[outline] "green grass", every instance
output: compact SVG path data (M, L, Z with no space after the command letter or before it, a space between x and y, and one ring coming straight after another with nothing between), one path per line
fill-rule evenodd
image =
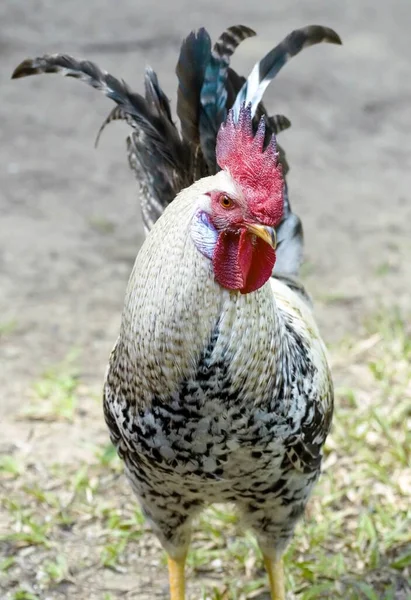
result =
M78 372L77 363L78 354L75 350L67 356L63 362L56 365L46 371L41 378L34 383L31 390L31 400L21 413L24 418L34 420L63 420L72 421L74 416L77 405Z
M92 228L93 229L102 234L106 234L107 235L113 233L115 230L115 224L109 220L102 216L95 215L89 219L89 223Z
M3 336L10 335L8 334L14 333L17 328L17 320L13 319L10 320L2 322L0 322L0 338Z
M38 596L27 590L23 588L19 588L14 592L12 596L12 600L40 600Z
M9 455L0 455L0 475L3 477L10 477L14 478L22 474L24 469L22 463L16 457Z
M65 579L66 579L68 571L67 561L64 555L59 554L57 557L52 560L44 562L43 566L43 570L39 572L40 579L42 579L45 585L59 583Z
M367 323L367 335L362 340L346 340L332 351L336 385L336 407L333 428L325 449L324 473L285 557L287 587L291 597L300 600L406 600L411 597L409 582L411 570L410 508L411 480L410 452L411 444L411 330L398 313L381 313ZM95 446L88 459L65 464L16 453L2 458L0 465L4 491L1 506L9 525L1 539L0 584L8 593L7 599L60 598L61 586L68 586L68 597L86 600L94 589L95 597L114 600L125 597L146 600L155 596L140 579L148 573L157 590L166 589L166 561L157 542L145 524L122 474L122 466L111 445L106 442ZM190 599L217 600L268 600L267 583L259 550L252 535L244 532L234 513L227 507L214 506L201 515L197 523L187 564ZM62 424L68 428L77 423L90 428L91 442L96 421L104 429L101 412L90 395L91 420L84 424L75 409L79 380L74 362L70 360L51 370L34 386L36 409L47 425ZM115 583L130 573L135 574L136 589L124 596L124 590L102 582L109 573Z

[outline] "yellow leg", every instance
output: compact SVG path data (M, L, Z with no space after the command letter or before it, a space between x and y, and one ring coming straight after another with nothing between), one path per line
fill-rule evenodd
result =
M185 600L185 566L186 556L181 557L183 558L175 559L168 557L169 586L170 584L170 600Z
M282 560L275 561L271 558L267 556L264 556L264 562L266 570L268 574L269 581L272 600L286 600L285 591L285 584L283 564Z

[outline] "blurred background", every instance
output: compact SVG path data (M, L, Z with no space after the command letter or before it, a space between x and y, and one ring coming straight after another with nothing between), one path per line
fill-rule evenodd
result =
M142 92L144 66L151 65L175 107L176 81L174 70L181 40L191 30L205 25L214 40L227 26L239 23L253 27L258 35L240 45L231 64L245 76L258 59L293 29L310 23L333 27L343 39L343 47L320 45L307 50L287 64L264 96L269 113L284 113L292 122L291 129L279 135L291 168L288 180L293 210L303 219L307 254L302 277L315 301L317 318L334 363L342 416L329 449L329 465L342 467L335 490L326 473L322 498L329 492L329 518L324 516L324 544L333 530L335 534L322 557L309 554L314 540L302 527L299 549L291 549L290 562L314 560L311 576L299 569L288 582L299 598L407 598L405 498L411 487L404 427L411 397L408 365L411 268L410 199L411 145L411 55L409 47L410 4L408 0L341 2L292 0L260 3L228 0L156 2L146 0L78 1L17 0L0 4L0 401L3 484L7 499L1 513L5 531L2 585L9 598L161 598L166 583L155 579L162 553L143 525L109 446L99 402L107 359L117 336L126 283L143 238L136 184L127 163L125 149L126 124L112 124L104 133L96 151L93 143L101 123L113 106L109 100L83 84L54 75L10 81L12 70L25 58L59 51L89 59ZM199 576L192 598L266 598L263 578L259 588L248 590L247 577L261 571L250 540L232 553L239 561L236 589L231 588L224 553L193 558L190 568ZM380 504L380 495L391 503L383 512L395 521L366 522L364 537L357 541L365 509ZM226 537L214 545L225 549L235 526L231 521L223 526L214 513L204 520ZM385 475L363 471L364 464L385 464ZM333 586L316 592L325 568ZM376 595L370 596L350 582L353 574ZM344 432L362 422L344 451ZM334 506L335 498L347 497L347 489L354 490L344 505ZM385 536L395 525L400 533L388 543ZM342 519L338 535L332 528L335 513ZM337 568L336 555L355 557ZM401 406L394 423L388 422L383 407L392 415ZM347 458L349 452L358 459L358 473ZM363 489L378 489L372 502ZM373 426L372 415L380 405L382 410Z

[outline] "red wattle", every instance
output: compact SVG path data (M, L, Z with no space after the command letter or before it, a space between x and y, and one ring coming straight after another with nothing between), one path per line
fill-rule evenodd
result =
M257 290L265 284L271 276L275 264L276 258L275 252L273 248L261 238L257 237L253 246L253 251L252 260L246 281L244 286L240 289L241 293L248 293Z
M249 233L246 229L242 229L241 233L224 231L219 234L213 256L213 264L216 281L223 287L232 290L238 290L242 293L248 293L258 289L270 278L275 262L275 253L272 247L260 238Z

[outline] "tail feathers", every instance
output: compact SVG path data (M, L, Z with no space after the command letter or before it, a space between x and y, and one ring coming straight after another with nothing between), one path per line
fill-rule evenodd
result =
M284 185L284 201L283 218L277 230L277 237L276 260L274 271L274 276L278 273L292 275L297 275L302 262L303 256L304 239L302 223L300 219L296 214L292 212L288 196L288 190L286 182Z
M268 85L290 58L296 55L306 47L325 42L336 44L342 44L341 39L335 31L326 27L316 25L313 25L292 31L283 41L274 48L260 61L255 65L250 75L237 96L234 106L234 113L237 119L241 105L244 103L252 105L252 114L254 115L257 107Z
M240 75L230 67L229 67L227 71L226 87L227 95L227 102L226 107L228 111L234 105L237 95L242 87L246 81L246 78Z
M216 172L217 168L215 154L215 142L217 133L220 126L225 120L227 113L227 93L226 84L227 74L230 58L239 44L244 40L257 34L252 29L241 25L230 27L223 32L215 44L204 73L204 80L201 88L200 97L201 106L199 124L200 141L202 150L210 172Z
M276 114L267 118L267 124L269 129L276 135L281 132L291 127L291 121L285 116L280 114Z
M223 32L212 49L210 36L203 27L197 32L193 32L183 41L176 69L179 82L177 100L177 111L181 124L183 140L191 145L196 172L201 173L202 176L216 172L215 143L219 127L225 119L227 111L227 101L226 78L229 60L236 48L242 41L256 34L253 30L240 24L229 28ZM196 147L200 145L201 151Z
M163 117L173 125L170 104L168 99L160 87L156 73L149 67L147 67L145 73L145 95L147 103L157 116ZM132 127L134 127L133 118L120 107L122 106L115 106L112 110L102 124L97 135L95 143L95 148L98 145L102 132L108 124L116 120L124 120Z
M302 263L304 245L302 224L300 218L294 213L290 213L288 217L283 220L277 230L276 262L274 269L274 276L278 273L294 275L298 275L299 270Z
M171 169L163 162L158 161L155 152L148 152L144 138L136 134L130 135L127 139L127 150L129 165L134 174L139 185L140 192L139 196L144 227L146 233L150 230L169 204L170 204L180 190L189 184L184 179L183 171L179 168L175 169Z
M135 124L132 117L127 113L119 106L115 106L110 112L109 114L103 122L97 134L95 142L95 147L97 148L99 142L102 134L107 125L114 121L123 120L127 122L130 126L134 128Z
M15 69L12 77L16 78L43 73L57 73L76 78L99 90L118 104L104 122L99 134L109 122L118 119L125 119L134 130L129 140L130 152L134 152L136 171L142 188L143 221L148 229L184 185L189 163L188 153L180 138L177 130L172 122L168 102L160 88L155 74L150 70L147 75L147 99L131 91L126 83L99 69L94 63L87 61L79 61L68 55L55 54L26 60Z
M214 44L212 53L226 63L228 68L229 63L229 59L242 41L256 35L256 32L247 26L239 25L229 27L222 33Z
M253 121L254 134L258 127L261 117L264 116L266 123L266 131L264 145L266 148L273 133L276 135L282 131L290 127L291 123L289 119L283 115L268 116L267 112L262 102L260 102L257 107ZM227 77L227 109L232 107L239 92L246 80L243 76L238 75L232 68L228 68ZM289 169L284 150L277 142L277 147L279 154L280 163L282 164L284 177L288 173Z
M14 79L44 73L59 73L64 76L76 78L98 90L121 106L128 114L140 117L144 109L141 96L132 92L125 82L120 81L106 72L99 69L99 67L90 61L78 60L68 55L60 54L46 55L37 58L24 60L13 72L12 79Z
M283 115L279 114L272 116L268 116L267 112L261 101L257 107L255 112L254 121L256 128L261 118L264 114L266 120L267 128L271 133L277 134L291 127L291 121ZM233 69L229 68L227 74L227 81L226 85L227 93L227 109L231 108L234 104L238 93L246 81L244 77L237 74Z
M164 120L153 115L147 102L142 96L131 91L126 83L117 79L105 71L100 70L98 66L89 61L79 61L70 56L61 54L47 55L33 59L26 59L16 68L12 76L13 79L43 73L59 73L65 76L74 77L100 91L105 95L113 100L121 107L121 111L115 118L120 118L120 114L132 116L133 126L141 126L149 137L158 145L158 149L164 158L172 163L174 159L171 149L170 142L171 129L167 125Z
M150 107L155 110L158 116L162 116L173 124L171 112L170 104L168 99L160 87L156 73L148 66L145 71L145 94L146 100Z
M230 58L240 42L256 34L252 29L240 25L226 29L212 48L209 34L204 28L192 33L183 41L176 69L178 80L177 113L181 123L181 138L173 121L169 101L160 87L156 74L150 67L145 71L145 97L133 92L124 81L117 79L88 61L79 61L67 55L59 54L24 60L13 72L13 79L41 73L58 73L81 80L103 93L117 103L100 128L96 143L107 124L115 120L125 120L133 130L127 141L130 165L140 183L142 211L145 226L148 231L180 190L208 174L213 174L218 170L215 153L216 138L219 127L226 117L227 112L232 106L235 119L243 102L252 104L253 127L257 128L260 117L264 115L266 123L265 145L273 135L291 126L290 121L283 115L269 116L261 100L267 86L288 60L308 46L322 42L341 44L339 36L331 29L313 25L294 31L255 65L247 80L229 67ZM278 229L278 242L277 261L274 273L296 274L301 261L303 241L301 221L291 210L285 182L283 219ZM277 145L284 176L288 171L288 165L283 149Z
M284 115L269 116L261 102L264 92L271 81L291 57L296 55L304 48L324 41L336 44L342 44L339 36L331 29L319 26L309 26L292 32L260 61L256 64L247 80L237 75L233 70L229 69L228 74L228 92L227 97L229 101L235 96L233 104L234 118L238 118L240 108L243 103L251 104L252 115L254 116L253 125L256 129L259 120L263 114L267 125L266 130L265 145L267 145L272 134L276 134L292 125ZM276 264L274 270L274 277L279 274L297 276L303 257L304 240L302 224L300 218L292 212L289 201L287 183L284 182L284 210L282 220L277 230L277 237ZM283 167L283 175L287 175L289 168L283 149L278 144L279 159Z
M180 120L183 139L187 142L195 146L200 143L199 130L200 108L200 94L204 79L205 70L211 54L211 40L207 31L203 27L197 32L193 32L183 41L176 69L176 73L179 81L177 97L177 114Z

